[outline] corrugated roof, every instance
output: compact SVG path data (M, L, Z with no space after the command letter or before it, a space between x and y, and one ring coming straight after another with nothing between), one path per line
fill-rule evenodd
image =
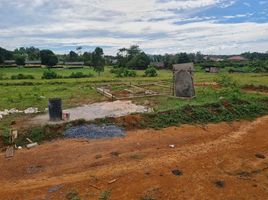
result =
M41 64L41 61L39 60L36 60L32 61L25 61L26 66L28 64Z
M84 65L84 62L65 62L65 65Z

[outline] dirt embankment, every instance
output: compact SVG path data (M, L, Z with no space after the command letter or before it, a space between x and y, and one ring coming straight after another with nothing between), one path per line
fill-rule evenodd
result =
M82 199L99 199L101 191L111 191L110 199L126 200L153 199L175 200L182 199L242 199L268 199L268 115L251 122L235 122L230 124L224 123L201 126L186 125L179 127L172 127L161 130L148 130L128 131L126 138L117 138L106 140L61 140L44 144L30 150L16 151L13 159L7 160L0 153L0 199L28 199L65 199L71 191L77 191Z

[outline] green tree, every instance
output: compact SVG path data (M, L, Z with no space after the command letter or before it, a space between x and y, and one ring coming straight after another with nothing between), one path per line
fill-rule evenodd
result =
M127 63L127 67L135 69L146 69L148 66L150 62L150 60L148 56L143 52L141 53L140 53L136 55Z
M25 56L23 55L17 55L13 56L15 57L16 64L19 66L24 66L25 64Z
M92 57L92 53L88 52L85 52L83 55L83 60L85 64L85 65L90 66L91 65Z
M40 58L40 51L39 49L32 46L33 47L27 47L26 49L22 48L19 49L20 52L26 52L28 60L39 60Z
M50 67L54 66L58 63L58 59L56 55L50 50L43 50L41 51L40 52L41 62L42 64L47 66Z
M0 63L1 65L4 61L3 57L4 56L0 55Z
M78 61L79 59L78 60L79 56L76 52L72 51L70 51L68 56L68 60L72 62Z
M99 75L100 77L100 73L104 71L104 62L105 64L103 49L99 47L96 47L96 48L92 54L92 65L94 69L94 71L96 71Z

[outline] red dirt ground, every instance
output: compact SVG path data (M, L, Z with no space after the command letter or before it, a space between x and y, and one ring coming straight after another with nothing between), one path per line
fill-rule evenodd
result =
M66 195L72 191L77 191L82 200L99 199L101 191L111 190L110 200L129 200L152 199L171 200L194 199L202 200L207 199L241 200L254 199L264 200L268 198L268 115L252 122L246 121L241 122L213 124L202 126L185 125L180 127L172 127L161 130L146 130L128 131L126 138L120 138L101 140L59 140L41 145L29 150L25 149L16 151L13 159L5 159L3 153L0 154L0 200L11 200L66 199ZM182 172L182 176L176 176L170 171L177 169ZM257 153L264 155L264 159L255 157ZM176 145L174 149L168 146L172 144ZM107 183L116 179L112 184ZM215 184L219 180L219 185Z

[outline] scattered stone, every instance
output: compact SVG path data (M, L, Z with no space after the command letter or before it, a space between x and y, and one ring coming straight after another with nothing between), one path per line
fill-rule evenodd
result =
M175 148L175 145L169 145L170 148Z
M221 180L218 180L213 183L217 186L216 187L222 188L225 187L225 182Z
M30 174L38 173L43 171L43 166L39 165L35 166L31 166L26 169L27 173Z
M261 154L262 153L258 153L254 155L256 156L255 157L262 159L265 159L266 158L265 155Z
M17 149L20 150L23 148L20 146L19 145Z
M111 184L117 181L117 179L114 179L110 181L109 180L108 184Z
M38 110L38 108L36 108L30 107L23 111L21 110L19 110L15 108L9 109L11 110L5 109L4 111L0 111L0 119L1 119L5 116L9 115L10 114L22 113L29 114L36 113L40 112Z
M183 172L177 169L173 169L175 170L172 170L172 174L176 176L182 176L183 174Z
M114 151L116 152L113 152L109 153L113 156L114 156L118 157L120 154L121 153Z
M119 127L114 125L103 125L99 126L92 124L88 125L84 125L80 126L72 127L66 130L64 134L67 138L80 138L95 139L108 138L119 137L123 137L125 134L122 128Z
M10 158L14 156L14 147L13 146L9 146L6 150L5 155L6 158Z
M38 108L35 108L31 107L24 110L25 115L26 114L31 114L38 113Z
M64 187L64 185L62 184L58 185L57 185L50 188L48 190L49 193L53 193L56 192Z
M102 157L102 155L99 154L94 157L97 159L103 158Z

